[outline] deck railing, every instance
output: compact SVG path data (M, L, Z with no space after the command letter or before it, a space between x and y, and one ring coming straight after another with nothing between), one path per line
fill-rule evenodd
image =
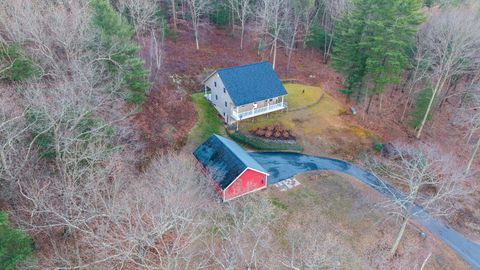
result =
M284 109L287 107L287 102L279 102L281 103L270 104L266 106L246 111L236 113L235 109L232 113L232 117L236 120L241 120L246 119L264 114Z

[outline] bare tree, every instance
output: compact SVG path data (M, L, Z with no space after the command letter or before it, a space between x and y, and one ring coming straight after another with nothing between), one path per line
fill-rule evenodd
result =
M470 31L480 27L480 21L475 11L465 8L461 8L455 10L442 12L432 16L429 20L418 33L419 49L423 50L421 53L425 62L429 64L429 68L430 72L429 76L432 87L432 95L416 135L418 139L421 135L424 127L436 99L452 77L460 76L471 73L480 67L480 39L478 31Z
M171 0L172 17L173 19L174 27L174 31L177 31L178 30L177 25L177 14L176 7L177 3L176 5L176 0Z
M330 57L335 31L335 27L336 23L340 18L342 16L348 16L349 8L351 8L352 2L351 0L327 0L323 2L323 10L321 18L321 24L325 32L323 53L324 57L324 63L328 63Z
M271 246L269 242L271 232L269 226L273 221L273 210L269 201L263 198L249 197L240 198L226 205L224 209L214 216L212 220L217 230L210 240L208 246L211 254L218 268L223 269L256 269L266 267L270 267L272 256L268 255Z
M370 160L370 167L382 177L391 180L398 190L385 182L383 187L389 194L392 200L389 200L382 205L392 217L401 222L400 230L391 249L391 255L395 254L404 234L407 224L411 221L412 217L423 217L426 211L431 217L438 216L446 216L452 214L456 209L454 200L466 194L462 184L464 178L463 173L451 158L451 157L437 150L434 146L417 143L413 145L399 144L394 146L392 156L388 159L374 158Z
M343 258L348 257L347 252L343 251L338 240L326 229L321 227L320 223L313 217L307 217L302 221L301 226L297 225L288 225L286 236L288 243L288 250L282 259L282 265L290 269L339 269L341 264L339 258Z
M469 173L474 162L476 158L478 151L480 148L480 137L478 133L480 129L480 74L476 76L465 86L466 90L465 94L463 94L461 102L461 107L456 109L458 110L457 117L460 121L459 122L467 126L469 130L467 136L467 146L472 140L475 135L479 136L475 141L474 145L469 158L465 169L465 173Z
M154 27L158 24L157 14L159 10L158 2L153 0L118 0L117 4L119 9L121 13L126 15L130 17L133 25L137 33L145 33L149 30Z
M299 1L295 0L293 1L289 1L285 6L285 10L283 15L286 22L283 30L280 34L281 38L284 42L288 57L287 68L287 74L289 73L291 60L295 46L297 40L296 40L299 30L300 25L304 11L304 9L311 9L313 6L304 6L312 1Z
M118 268L127 265L148 269L199 269L205 267L209 257L203 246L203 240L206 235L209 224L208 219L211 211L216 209L217 205L212 199L213 193L204 178L196 168L196 164L189 155L167 154L154 160L146 173L135 181L128 180L122 192L108 204L108 218L98 225L96 234L89 236L89 243L95 244L95 249L102 257L118 254L104 265L114 265Z
M406 87L407 91L407 94L404 108L403 109L402 114L400 118L400 122L404 120L407 114L407 110L412 106L414 97L417 92L418 86L427 79L429 64L425 60L423 56L424 50L418 47L422 45L417 42L417 46L415 52L415 56L411 60L413 68L407 71L408 74L402 91L403 92Z
M243 50L244 37L246 24L253 11L253 7L252 6L254 5L251 0L228 0L228 1L233 12L240 22L241 27L240 44L240 49Z
M279 41L280 35L285 26L286 22L284 18L285 7L287 3L287 0L261 0L258 8L257 15L261 22L261 26L260 30L263 35L270 37L271 51L271 55L273 55L273 59L272 63L274 70L276 65L277 49Z
M207 13L209 6L209 0L187 0L188 7L190 12L192 23L193 28L195 37L196 47L197 51L200 47L199 46L199 27L202 16L206 13Z

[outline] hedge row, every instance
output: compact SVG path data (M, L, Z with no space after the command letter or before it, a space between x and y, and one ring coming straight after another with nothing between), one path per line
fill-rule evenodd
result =
M267 141L260 139L249 137L241 133L237 132L227 131L230 137L234 140L238 142L249 146L253 148L258 150L281 151L298 151L300 152L304 150L299 144L295 143L291 143L276 141Z

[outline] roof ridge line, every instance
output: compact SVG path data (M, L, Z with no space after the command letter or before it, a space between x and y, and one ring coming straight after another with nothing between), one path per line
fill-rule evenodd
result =
M228 150L231 154L233 154L234 157L243 164L244 164L246 168L250 168L243 160L239 158L237 154L226 144L220 139L222 138L227 139L228 141L228 139L221 136L217 134L214 134L217 140L219 140Z
M234 66L223 68L217 69L216 72L220 71L221 70L226 70L231 69L244 67L248 66L255 65L263 63L271 63L268 61L264 60L262 61L253 63L245 64Z

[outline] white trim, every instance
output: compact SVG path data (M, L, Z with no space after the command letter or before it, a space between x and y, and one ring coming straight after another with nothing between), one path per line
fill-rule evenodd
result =
M228 202L229 201L245 195L261 190L267 188L267 181L265 181L265 185L264 186L254 190L252 190L246 193L241 193L243 194L238 195L227 200L225 200L225 195L224 198L224 202Z
M202 83L203 84L214 75L218 72L217 71L216 69L215 71L211 73L208 77L205 77L207 78L203 80Z
M286 108L284 102L277 102L279 103L269 104L267 102L267 106L265 106L258 108L254 108L251 110L249 110L237 113L236 111L232 111L232 118L238 121L247 119L266 114L277 111L282 110ZM275 98L277 98L282 97L282 100L284 96L279 96ZM253 103L248 103L251 104Z
M239 174L225 189L223 189L224 191L228 189L237 179L238 181L238 179L246 170L250 169L254 171L259 173L264 174L265 174L268 178L269 174L249 167L247 167L242 171L243 172Z
M224 191L227 190L239 177L250 167L246 167L232 182L224 189Z
M270 174L265 172L254 169L250 167L247 167L252 170L266 175L269 176Z

